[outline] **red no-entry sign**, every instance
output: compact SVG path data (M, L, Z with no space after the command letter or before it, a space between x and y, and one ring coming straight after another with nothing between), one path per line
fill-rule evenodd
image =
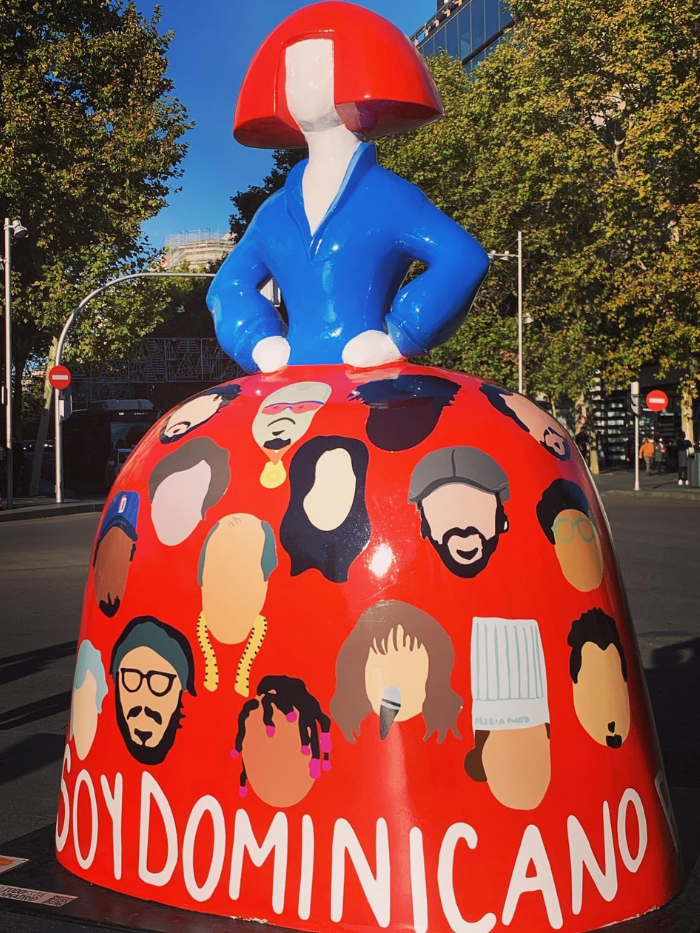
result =
M668 404L668 397L665 392L658 390L653 390L646 395L646 404L647 408L653 411L661 411L665 410Z
M71 374L68 368L62 365L56 365L50 370L48 376L51 386L56 389L65 389L69 387L71 382Z

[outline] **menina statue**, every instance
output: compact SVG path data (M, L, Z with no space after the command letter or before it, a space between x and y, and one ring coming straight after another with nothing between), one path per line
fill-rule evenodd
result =
M678 841L632 628L602 506L577 450L563 428L535 404L489 381L405 362L451 336L462 322L489 267L483 248L410 184L378 166L371 139L439 120L443 107L424 63L405 36L380 17L352 4L322 1L290 16L262 44L243 84L233 131L240 143L265 147L309 146L309 159L294 167L283 189L267 200L211 285L209 300L221 346L251 375L201 393L166 415L133 452L109 498L98 533L87 585L56 834L60 862L86 879L131 895L191 909L311 931L470 933L592 930L665 904L681 883ZM288 325L258 290L273 275L284 296ZM415 259L426 271L403 283Z

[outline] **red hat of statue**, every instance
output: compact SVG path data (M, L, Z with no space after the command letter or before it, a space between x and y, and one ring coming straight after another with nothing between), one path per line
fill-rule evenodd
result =
M297 42L317 38L330 38L334 44L334 98L336 111L347 128L368 139L401 132L430 123L444 115L442 102L425 63L410 41L397 27L376 13L340 0L329 0L303 8L287 18L270 34L257 51L243 81L234 120L234 137L243 145L262 148L294 148L305 146L304 137L288 110L285 91L285 49Z

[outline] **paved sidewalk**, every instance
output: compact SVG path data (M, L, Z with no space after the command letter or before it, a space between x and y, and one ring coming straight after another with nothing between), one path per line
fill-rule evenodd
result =
M602 472L593 478L600 493L605 494L609 493L630 495L640 497L659 497L690 500L694 502L700 502L700 488L688 486L679 486L676 473L646 475L643 470L640 474L640 492L634 492L634 470L616 470Z
M63 515L79 514L90 512L101 511L105 501L104 497L100 498L80 499L72 498L58 505L51 497L39 496L32 498L19 497L14 499L12 509L8 510L4 501L0 515L0 522L4 522L53 517Z

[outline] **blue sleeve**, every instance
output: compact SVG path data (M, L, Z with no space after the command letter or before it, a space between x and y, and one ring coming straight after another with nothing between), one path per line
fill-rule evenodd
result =
M236 245L215 276L207 294L207 304L213 318L217 337L222 348L248 373L256 372L258 368L252 359L252 352L258 341L271 336L283 336L286 329L274 306L257 290L272 276L261 254L260 246L264 233L265 221L263 204L243 237Z
M405 222L399 237L399 247L407 257L425 263L428 268L402 288L394 300L390 312L385 319L389 335L401 353L407 357L424 353L450 338L463 322L489 267L489 260L485 251L472 236L433 205L416 186L403 183L401 192L403 204L401 215Z

